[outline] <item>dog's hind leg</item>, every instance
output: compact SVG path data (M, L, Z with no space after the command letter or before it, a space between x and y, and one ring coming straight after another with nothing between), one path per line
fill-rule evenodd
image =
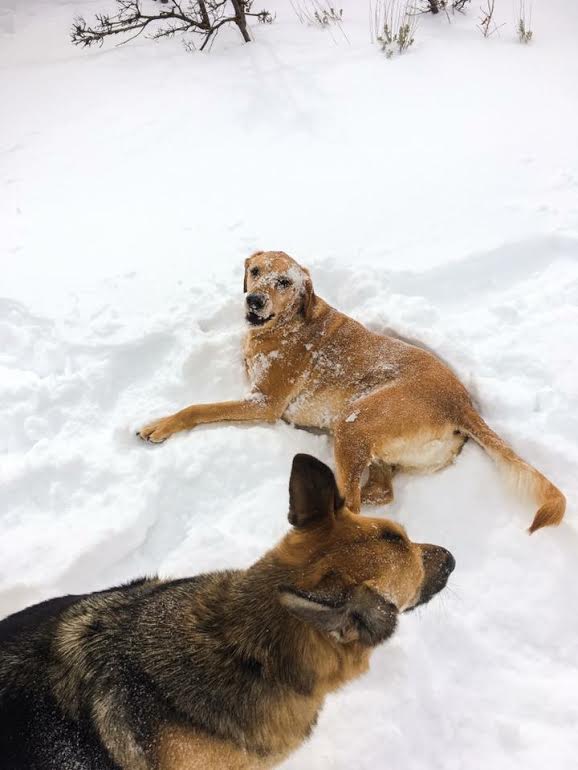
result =
M369 476L365 484L361 490L361 502L365 504L374 505L385 505L393 502L392 471L391 467L379 461L373 461L369 466Z

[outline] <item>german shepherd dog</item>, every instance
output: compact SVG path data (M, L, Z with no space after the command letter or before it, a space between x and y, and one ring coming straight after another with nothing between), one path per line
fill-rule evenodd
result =
M343 504L331 469L308 455L295 456L290 481L289 534L248 570L224 571L178 580L144 579L96 593L51 599L0 621L0 768L6 770L262 770L276 766L310 736L326 695L367 670L372 650L393 634L399 614L427 601L444 587L456 562L443 547L412 543L401 526L388 520L353 515Z
M470 436L497 462L516 487L532 496L539 506L529 531L561 522L566 506L565 497L546 477L519 457L480 417L467 391L451 370L430 352L390 336L375 334L316 297L309 272L283 252L257 252L245 262L246 319L250 327L245 342L245 365L251 385L251 394L243 400L191 406L145 426L138 435L149 442L160 443L176 432L219 421L273 421L280 419L302 427L328 430L334 435L337 482L350 510L358 513L362 503L385 504L393 500L392 477L396 471L437 471L452 462ZM369 468L368 482L361 488L362 475Z

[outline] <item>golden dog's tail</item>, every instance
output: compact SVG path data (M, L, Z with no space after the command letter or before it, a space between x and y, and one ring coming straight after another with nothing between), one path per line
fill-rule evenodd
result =
M537 470L523 460L489 427L475 410L470 409L461 422L461 429L482 447L498 465L510 483L520 492L531 496L540 506L529 529L530 534L542 527L558 525L561 521L564 515L566 507L566 499L559 489Z

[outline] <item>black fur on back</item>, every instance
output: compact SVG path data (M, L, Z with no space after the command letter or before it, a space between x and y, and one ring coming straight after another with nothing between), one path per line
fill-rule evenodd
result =
M84 599L87 595L69 595L44 601L11 615L0 622L0 769L9 770L119 770L103 750L87 719L81 719L75 722L65 717L51 693L46 680L46 667L49 655L50 639L58 619L66 610Z
M256 652L248 652L243 637L245 625L267 629L267 607L279 614L277 593L268 580L262 587L238 590L247 573L230 571L165 582L152 578L93 594L61 597L37 604L0 621L0 770L112 770L153 767L154 745L161 724L183 724L246 747L257 754L267 753L267 748L251 740L252 731L275 698L281 697L287 688L302 695L310 692L314 684L310 672L294 671L285 654L286 637L258 639L249 630L247 638ZM277 649L275 671L268 662L272 646Z
M95 728L90 709L90 699L98 693L88 690L72 715L54 692L53 680L66 675L65 668L55 654L54 648L62 622L81 612L88 605L90 611L94 611L94 625L88 624L87 633L97 633L100 624L98 607L101 603L103 611L116 604L115 596L125 599L135 593L149 593L159 586L158 582L141 579L120 587L83 595L71 595L50 599L13 614L0 621L0 770L120 770L103 745ZM135 680L130 684L133 691L138 691L138 678L131 672Z
M301 568L281 564L271 552L246 571L224 571L168 582L153 577L97 593L51 599L0 621L0 770L154 770L159 743L165 726L184 727L258 756L280 755L298 746L309 735L325 696L319 694L317 659L303 653L312 644L324 659L331 658L336 671L346 651L280 604L282 588L296 582ZM344 614L362 630L371 628L363 606L358 601L356 614L339 605L330 611L340 618ZM367 647L383 642L395 629L395 612L385 632L368 642Z

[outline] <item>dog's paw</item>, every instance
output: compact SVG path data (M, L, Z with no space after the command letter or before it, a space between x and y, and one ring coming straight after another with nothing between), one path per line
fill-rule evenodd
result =
M364 489L362 491L362 503L366 505L379 506L387 505L393 502L393 491L390 489L373 488L368 490Z
M156 421L144 427L138 431L136 435L144 441L157 444L162 443L174 433L178 430L172 417L167 417Z
M374 496L363 497L362 504L371 507L382 507L391 504L394 499L390 496L388 497Z

